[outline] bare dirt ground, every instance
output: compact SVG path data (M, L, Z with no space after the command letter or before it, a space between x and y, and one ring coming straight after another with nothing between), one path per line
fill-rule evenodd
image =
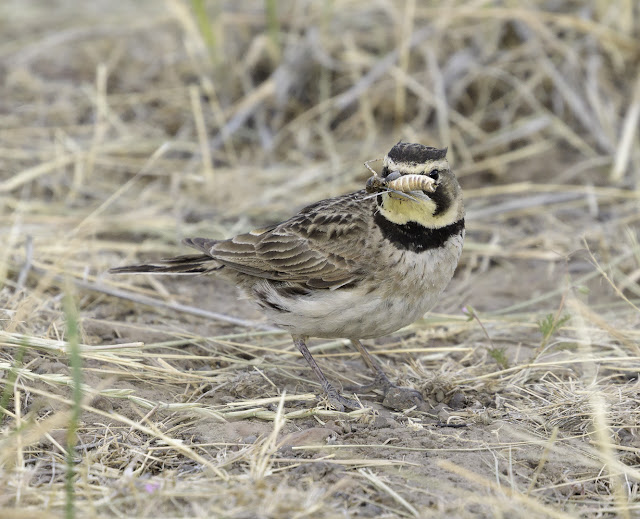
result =
M520 8L452 2L440 7L427 2L154 2L7 2L0 4L0 323L0 517L227 517L231 518L354 517L640 517L640 385L640 273L639 218L640 13L633 2L548 2ZM361 395L363 410L340 414L317 397L319 385L285 333L274 331L250 302L238 298L234 287L214 278L110 276L107 268L187 251L179 243L184 236L225 237L286 218L307 203L361 188L369 175L362 162L382 156L399 139L449 147L449 159L465 191L468 233L459 269L437 308L418 323L369 345L394 380L421 391L431 410L391 411L375 393ZM346 341L311 341L311 349L330 379L343 386L371 381L370 373Z

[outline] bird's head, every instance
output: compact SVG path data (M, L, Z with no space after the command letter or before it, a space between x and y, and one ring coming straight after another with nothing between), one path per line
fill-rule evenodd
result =
M461 188L446 159L447 148L441 149L425 146L421 144L398 142L384 158L380 177L384 183L397 179L405 175L424 175L433 180L434 192L418 190L409 192L409 196L401 196L392 192L382 192L378 198L379 209L383 216L394 223L403 224L413 221L430 228L437 228L447 226L464 218L464 209Z

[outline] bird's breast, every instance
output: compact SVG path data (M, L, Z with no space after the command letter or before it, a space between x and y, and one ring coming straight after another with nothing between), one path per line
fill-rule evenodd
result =
M440 295L453 276L462 247L464 231L448 239L439 247L417 252L400 248L385 248L385 257L375 257L376 268L359 282L346 288L331 290L312 290L306 295L283 296L277 287L267 281L259 282L263 309L274 323L295 334L327 338L372 338L386 335L414 322L437 303Z

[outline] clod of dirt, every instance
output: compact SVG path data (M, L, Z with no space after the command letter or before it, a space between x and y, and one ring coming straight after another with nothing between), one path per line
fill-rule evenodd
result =
M464 407L466 402L466 396L461 392L457 392L452 395L452 396L449 401L449 406L453 409L460 409Z
M328 439L332 437L336 438L336 432L332 429L321 427L314 427L309 429L299 431L286 435L281 442L283 448L304 445L318 445L316 444L326 445Z

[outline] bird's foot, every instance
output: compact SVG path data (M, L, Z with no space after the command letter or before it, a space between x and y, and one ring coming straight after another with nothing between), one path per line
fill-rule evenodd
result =
M352 410L362 409L362 405L355 400L345 397L332 387L330 387L325 389L326 395L329 402L337 411L344 412L345 409Z
M395 387L394 385L382 371L378 371L375 377L372 382L368 384L348 386L344 389L350 392L361 393L366 393L372 390L376 389L381 390L385 395L390 388Z
M408 388L398 386L392 383L382 371L378 371L374 379L371 383L363 385L353 386L344 388L350 392L363 393L376 389L382 391L383 395L383 405L394 410L404 410L416 406L420 408L424 405L424 401L419 391Z
M384 398L382 405L388 408L399 411L415 407L421 409L425 404L425 403L420 392L409 388L396 386L392 384L384 393Z

